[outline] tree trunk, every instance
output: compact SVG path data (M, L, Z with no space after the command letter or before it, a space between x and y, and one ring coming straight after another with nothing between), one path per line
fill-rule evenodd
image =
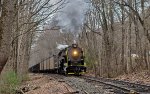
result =
M4 67L4 66L9 59L9 56L11 52L10 49L11 51L11 46L12 32L13 20L14 16L13 11L14 13L14 5L13 7L14 1L10 0L12 1L8 0L4 0L3 3L2 10L2 14L0 20L1 21L0 26L0 42L1 46L0 47L0 65L1 69L0 73Z
M124 58L125 54L125 51L124 53L125 47L125 42L124 44L125 38L125 34L124 23L125 19L124 15L125 17L124 11L124 7L125 6L121 5L122 13L122 20L121 21L123 22L121 22L122 36L122 47L121 51L122 49L121 56L121 60L123 71L123 73L126 73L125 62L125 56ZM123 3L125 1L123 0L120 2Z

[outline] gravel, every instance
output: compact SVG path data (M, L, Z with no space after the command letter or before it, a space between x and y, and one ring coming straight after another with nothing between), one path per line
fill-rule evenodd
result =
M109 87L95 82L91 82L81 78L77 76L71 75L67 76L59 75L51 75L51 77L53 77L59 81L60 82L64 82L74 90L74 92L77 92L75 93L70 93L73 94L121 94L119 93L114 93L114 89L111 88L107 88Z
M40 87L35 90L32 90L24 94L114 94L111 88L108 88L108 86L101 85L97 83L93 82L87 81L86 80L76 76L66 76L55 74L46 74L40 75L42 74L35 74L37 75L33 75L29 78L33 79L31 81L27 81L26 84L30 84L28 85L33 86Z
M65 77L64 79L66 83L68 83L73 89L77 89L75 90L80 92L77 94L105 94L105 92L102 87L103 86L99 86L93 83L90 83L86 81L83 79L75 77Z

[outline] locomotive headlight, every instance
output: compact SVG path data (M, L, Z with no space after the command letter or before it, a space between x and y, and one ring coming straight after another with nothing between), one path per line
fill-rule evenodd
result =
M73 50L72 53L73 58L74 57L78 57L79 56L79 52L77 50Z
M73 55L75 56L79 53L77 51L73 51Z

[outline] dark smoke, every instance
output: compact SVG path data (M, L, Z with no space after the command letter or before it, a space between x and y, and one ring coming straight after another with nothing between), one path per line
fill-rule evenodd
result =
M65 6L64 4L64 8L61 9L61 12L58 12L55 17L55 18L58 22L58 24L56 24L62 28L64 32L72 32L74 35L74 39L76 39L78 35L78 34L81 30L81 28L83 25L85 17L85 15L87 11L89 6L87 5L89 4L84 1L86 0L70 0L66 1L68 2Z

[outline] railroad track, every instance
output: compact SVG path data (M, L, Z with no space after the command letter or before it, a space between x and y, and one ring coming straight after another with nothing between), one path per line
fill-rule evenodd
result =
M58 74L44 74L49 76L52 77L59 82L65 82L68 86L73 87L73 86L68 83L64 80L65 77L69 77L67 76L66 76ZM77 90L78 86L75 86L74 91L69 91L69 89L67 93L63 93L66 94L81 94L81 93L82 92ZM82 94L90 94L84 90L81 91L84 92ZM72 77L72 76L71 75L71 77ZM67 88L67 87L66 86L66 88Z
M81 78L91 82L95 82L97 84L101 84L107 86L105 87L109 87L109 89L117 89L117 91L119 91L123 94L150 94L150 85L144 85L132 83L124 81L115 80L102 78L98 78L87 76L81 76Z
M60 82L64 82L68 84L68 86L73 87L75 91L73 92L66 93L69 94L97 94L104 94L102 93L90 93L92 92L96 92L92 89L91 91L91 87L87 87L90 89L82 88L80 87L86 86L84 85L81 86L79 83L80 83L79 79L80 81L81 79L81 84L83 83L82 79L83 80L88 83L90 83L97 87L94 88L98 88L103 87L103 89L101 90L107 91L107 90L116 94L150 94L150 85L148 85L132 83L125 81L115 80L103 78L97 78L89 76L67 76L67 77L63 75L53 74L54 75L45 74L48 75L56 79ZM108 93L103 93L106 94L110 94ZM78 84L76 83L77 81L78 83ZM67 80L70 79L69 81Z

